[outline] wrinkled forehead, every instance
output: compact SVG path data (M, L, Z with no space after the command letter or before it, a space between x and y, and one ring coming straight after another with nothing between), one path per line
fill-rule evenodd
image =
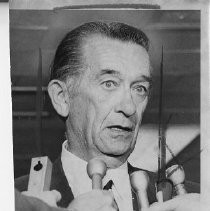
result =
M137 44L130 41L123 41L116 39L111 38L100 35L94 35L89 37L84 41L82 49L84 60L88 66L92 67L94 66L99 68L109 68L117 70L122 69L127 67L127 68L135 70L142 70L146 76L149 72L150 66L149 55L145 48Z
M142 46L138 44L133 41L122 40L115 38L107 37L106 35L98 34L92 34L85 38L83 38L82 45L82 50L85 55L88 55L92 50L92 52L98 50L104 50L104 47L108 49L108 48L113 47L117 50L115 51L127 50L130 48L134 49L137 51L141 51L148 56L149 56L147 50ZM113 51L113 48L112 49Z

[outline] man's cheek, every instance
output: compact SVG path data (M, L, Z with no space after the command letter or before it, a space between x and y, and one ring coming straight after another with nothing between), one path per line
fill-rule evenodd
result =
M138 130L141 124L143 116L146 106L145 106L143 107L142 107L138 109L137 108L136 116L136 120L135 118L136 122L135 120L136 126L136 130Z
M148 99L146 98L144 101L137 106L137 114L138 116L142 116L146 108L148 103Z
M99 110L94 101L89 101L88 104L88 108L86 112L86 122L85 122L87 134L89 142L94 143L97 138L98 134L100 131L100 125L101 125L99 117Z

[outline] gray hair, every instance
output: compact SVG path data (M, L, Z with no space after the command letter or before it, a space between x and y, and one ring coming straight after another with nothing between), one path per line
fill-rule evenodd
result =
M131 42L139 45L146 49L147 53L149 50L149 40L147 36L141 30L123 23L115 22L110 23L98 22L90 22L82 25L74 29L68 33L63 39L59 45L56 51L53 63L51 69L51 80L56 79L63 80L65 81L68 77L79 76L83 67L83 57L81 49L82 49L82 44L85 38L89 37L90 35L99 34L109 38L115 39L123 41Z

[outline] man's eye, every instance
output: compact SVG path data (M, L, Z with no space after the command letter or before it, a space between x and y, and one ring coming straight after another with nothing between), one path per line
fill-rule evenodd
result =
M148 90L145 86L141 85L139 85L133 88L137 91L137 93L142 96L144 95L147 95L148 94Z
M118 84L114 81L108 80L110 81L106 81L101 84L105 87L104 88L108 89L112 89L116 87L117 85Z

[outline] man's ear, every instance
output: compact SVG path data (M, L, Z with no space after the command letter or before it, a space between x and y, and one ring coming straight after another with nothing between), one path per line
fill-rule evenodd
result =
M68 92L67 88L66 83L59 80L52 80L48 85L48 92L51 99L51 101L54 107L58 114L64 117L67 117L69 113L69 106L70 108Z

